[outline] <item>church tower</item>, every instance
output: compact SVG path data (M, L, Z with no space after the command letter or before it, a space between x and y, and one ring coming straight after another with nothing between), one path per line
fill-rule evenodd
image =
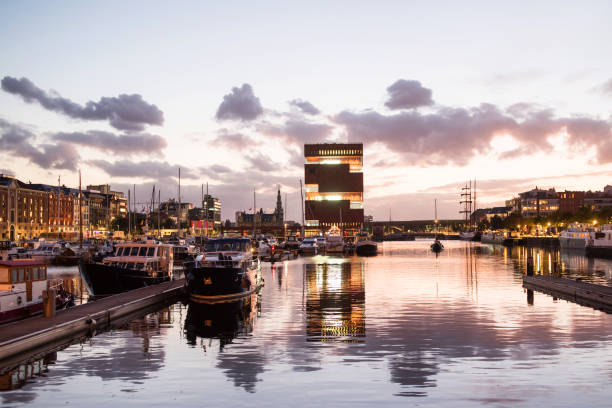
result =
M278 189L277 196L275 212L276 219L277 225L282 226L284 222L284 213L281 196L280 189L280 185L278 185Z

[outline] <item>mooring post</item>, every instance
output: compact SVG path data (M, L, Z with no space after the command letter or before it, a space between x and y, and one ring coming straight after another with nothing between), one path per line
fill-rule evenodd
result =
M49 288L45 290L44 289L42 294L43 298L43 309L44 317L48 318L55 316L56 308L56 290L53 288Z

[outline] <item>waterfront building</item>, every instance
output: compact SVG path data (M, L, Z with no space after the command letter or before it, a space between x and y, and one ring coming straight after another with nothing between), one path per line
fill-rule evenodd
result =
M0 174L0 237L5 240L13 240L28 239L39 236L48 231L49 209L49 199L47 193L20 181L9 175Z
M336 226L350 233L357 232L363 225L364 219L363 198L363 143L353 144L308 144L304 145L305 167L305 221L306 235L317 234L330 228Z
M168 215L169 217L173 217L178 219L179 215L182 221L184 222L188 219L189 213L194 207L193 203L182 202L180 206L181 207L180 214L179 213L179 205L178 201L172 198L160 204L160 211Z
M107 196L107 205L109 212L110 221L112 221L118 217L125 217L127 214L127 199L124 193L116 191L112 191L109 184L104 184L100 185L88 185L86 188L87 191L98 193Z
M265 209L261 208L254 213L252 208L248 210L236 212L236 227L252 227L254 223L256 227L261 226L271 226L282 227L284 223L284 213L280 191L280 187L277 188L276 207L273 209ZM252 220L254 216L256 220Z
M221 226L221 203L219 199L212 196L206 193L203 198L202 205L202 220L205 221L205 228L209 230L219 230Z
M568 213L575 214L579 209L581 207L585 205L585 191L566 191L561 192L557 192L557 197L559 201L559 213Z
M498 216L503 219L509 216L513 211L513 206L502 206L500 207L482 208L475 210L472 214L472 219L477 223L484 221L491 221L492 217Z
M608 209L612 208L612 186L608 185L601 191L588 191L584 193L584 205L588 207L595 212L599 212L603 209Z
M520 214L526 218L545 216L549 215L559 210L559 199L554 188L546 190L545 189L541 189L537 188L519 194L520 202Z

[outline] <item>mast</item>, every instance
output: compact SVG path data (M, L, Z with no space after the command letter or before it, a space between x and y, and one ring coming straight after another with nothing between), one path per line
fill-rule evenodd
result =
M136 186L134 183L133 188L133 218L134 234L136 234L137 228L137 214L136 195Z
M304 237L305 231L305 225L304 206L304 199L303 195L302 182L301 178L299 179L300 185L301 202L302 218L302 237Z
M128 238L131 234L131 191L132 190L128 189Z
M465 222L469 224L469 228L471 229L471 222L472 202L473 204L472 197L471 188L472 184L470 179L469 184L467 182L461 190L461 200L460 202L463 206L463 210L460 211L461 214L464 214Z
M57 204L57 217L56 215L57 225L58 241L59 241L61 236L60 233L60 226L59 228L60 222L60 183L61 185L60 178L62 176L58 176L58 185Z
M204 202L204 186L202 183L201 188L201 203L204 217L205 221L205 226L207 225L206 220L207 222L207 214L204 207L205 207ZM202 236L204 235L204 231L201 230L201 234Z
M157 209L158 221L158 236L161 240L161 220L160 222L161 214L160 216L161 208L161 190L158 190L158 205Z
M253 198L253 237L255 237L255 230L256 222L255 224L256 208L256 192L254 187Z
M435 232L437 235L438 231L438 226L437 228L438 223L437 210L437 198L435 198L434 201L434 218ZM437 239L437 236L436 237Z
M474 179L473 186L473 210L472 214L477 210L476 197L476 179ZM475 221L474 219L473 221Z
M181 170L179 167L178 172L178 213L177 217L178 221L178 237L180 240L181 236L181 218L182 213L181 208L181 195L180 182Z
M79 168L79 248L82 249L83 235L82 214L82 192L81 175L81 171Z

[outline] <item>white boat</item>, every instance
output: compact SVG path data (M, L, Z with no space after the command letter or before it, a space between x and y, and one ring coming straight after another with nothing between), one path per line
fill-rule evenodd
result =
M49 263L57 256L60 255L63 249L61 245L57 243L50 243L44 242L39 245L38 248L31 251L30 255L33 260L41 261Z
M585 250L587 242L589 240L590 232L585 229L581 228L576 228L572 227L567 229L560 232L559 237L559 242L560 248L565 249L572 249Z
M326 241L325 237L321 236L318 236L315 238L316 240L319 252L321 253L326 251Z
M589 232L589 237L586 243L585 251L587 256L596 257L608 258L612 258L612 226L608 225L604 225L600 231Z
M344 253L344 249L345 245L344 243L344 239L341 232L338 228L332 228L329 232L326 241L326 253Z
M300 245L300 249L302 254L305 255L316 255L318 252L318 247L317 240L313 237L306 237L302 242Z
M270 256L272 251L271 246L268 241L268 240L264 238L257 241L256 254L260 258L264 257L268 257Z
M362 256L368 256L377 255L378 249L376 242L372 241L366 231L362 231L356 235L355 240L355 254Z
M474 240L474 239L476 235L476 231L465 231L459 233L460 237L460 239L469 241Z

